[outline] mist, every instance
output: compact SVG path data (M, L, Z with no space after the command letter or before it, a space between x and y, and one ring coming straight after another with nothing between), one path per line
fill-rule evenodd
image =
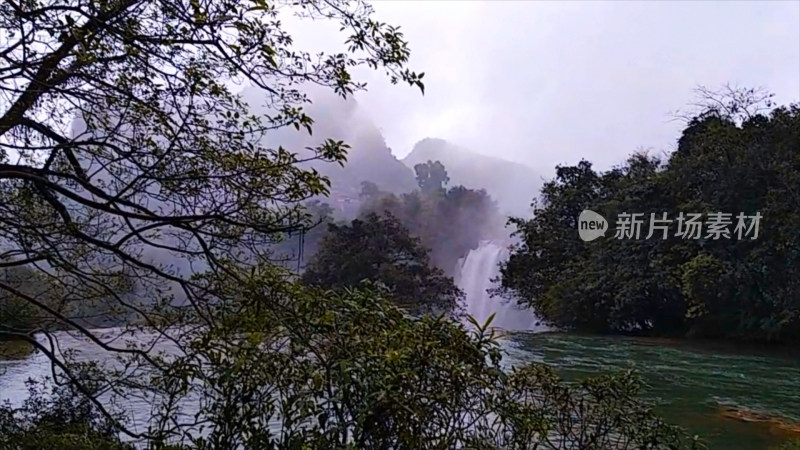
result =
M424 138L444 139L451 147L528 166L531 175L504 177L505 187L487 188L507 214L525 213L538 185L553 177L555 165L573 165L585 158L601 171L622 164L633 152L644 151L663 158L674 150L684 122L676 119L676 112L691 108L698 85L714 89L724 86L762 87L774 93L777 105L800 101L800 5L796 2L509 2L427 2L375 2L377 19L399 26L412 46L411 68L425 72L426 94L411 88L391 85L380 73L358 72L358 76L367 81L367 91L355 94L359 120L348 123L348 128L366 126L378 132L393 156L403 161ZM309 49L332 51L345 49L335 25L284 18L297 43ZM319 125L340 114L326 108Z

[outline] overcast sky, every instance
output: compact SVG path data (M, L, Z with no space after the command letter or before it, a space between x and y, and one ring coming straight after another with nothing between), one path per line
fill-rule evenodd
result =
M408 153L415 142L425 137L440 137L480 152L528 164L549 172L556 163L574 163L585 157L604 169L621 162L632 152L643 148L659 153L673 149L682 124L671 120L670 112L685 107L693 98L692 90L699 85L717 87L727 82L743 86L762 86L775 93L778 104L800 101L800 1L621 1L617 2L493 1L373 1L377 19L402 27L412 49L411 69L425 72L426 95L405 86L393 86L379 76L369 74L370 91L357 97L384 133L387 142L399 158ZM331 38L315 23L297 36L297 43L324 41Z

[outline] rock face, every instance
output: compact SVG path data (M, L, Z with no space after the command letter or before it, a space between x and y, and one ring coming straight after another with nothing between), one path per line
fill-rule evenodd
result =
M529 214L531 200L539 195L539 190L543 184L543 179L535 170L527 166L498 158L475 153L441 139L426 138L417 143L410 154L403 159L403 163L413 170L414 165L430 161L441 161L448 173L450 180L449 186L460 185L473 189L485 189L497 201L501 213L508 215L525 215Z

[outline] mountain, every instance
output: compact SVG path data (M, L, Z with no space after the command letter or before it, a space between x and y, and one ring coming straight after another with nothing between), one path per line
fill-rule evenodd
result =
M352 97L345 100L330 93L310 89L309 96L313 102L305 106L304 110L314 121L313 134L309 135L304 129L298 131L290 127L272 131L268 135L265 144L275 147L280 145L302 154L302 148L319 146L327 138L344 141L351 146L345 166L316 161L309 164L330 179L332 184L330 198L321 200L330 203L343 217L352 216L357 211L362 181L372 181L383 191L395 193L409 192L417 187L414 173L393 155L378 128ZM255 88L247 88L241 94L255 112L265 112L264 107L259 107L261 91Z
M507 215L529 215L530 205L533 198L538 196L539 190L543 184L542 176L530 167L502 159L476 153L441 139L427 138L418 142L413 149L402 161L408 167L412 169L416 164L439 160L445 167L450 179L449 186L460 185L473 189L484 189L497 201L501 212Z

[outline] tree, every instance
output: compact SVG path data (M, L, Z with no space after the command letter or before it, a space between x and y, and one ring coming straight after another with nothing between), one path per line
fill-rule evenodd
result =
M642 385L634 373L621 373L567 383L546 366L532 363L504 371L501 350L489 323L466 326L443 315L414 318L391 301L380 287L367 283L356 289L341 289L333 293L291 282L273 267L257 267L243 281L211 276L205 279L235 300L220 311L219 320L226 325L203 337L193 346L202 350L199 358L181 358L176 364L183 379L200 383L176 382L172 391L176 399L204 397L199 413L210 430L206 435L185 437L181 449L285 449L308 448L438 449L446 448L503 449L677 449L702 448L697 441L655 416L650 405L637 398ZM158 439L166 442L181 437L168 421ZM177 406L156 412L159 418L175 417ZM208 345L208 340L221 343L217 346Z
M2 292L0 295L0 330L10 330L29 331L36 328L40 321L36 318L37 312L35 307L29 303L12 295ZM13 267L3 270L0 274L0 278L6 283L13 286L16 289L26 292L26 295L35 296L42 294L41 290L37 289L40 285L33 280L33 275L31 271L24 267ZM4 337L2 331L0 331L0 338Z
M521 241L501 270L504 292L535 308L551 324L587 331L705 336L768 341L793 341L800 338L800 286L791 275L800 260L798 201L800 122L799 105L766 110L770 96L751 89L728 91L718 94L700 91L707 108L688 121L675 151L665 163L642 154L634 155L623 166L597 174L586 161L574 167L558 167L556 178L544 187L532 219L512 219ZM581 241L576 231L578 214L585 209L596 211L611 221L609 228L614 231L619 213L640 213L645 223L638 239L616 239L611 231L605 238L590 242ZM679 214L697 213L707 223L715 213L728 214L727 238L715 239L705 226L696 238L677 235ZM646 239L652 215L662 219L664 213L671 222L666 239L659 235ZM740 214L746 218L761 217L758 236L737 234Z
M40 314L129 361L105 380L109 385L121 383L136 367L169 373L169 365L149 350L160 340L186 353L190 335L171 326L188 321L213 329L217 325L216 308L228 301L196 280L199 272L226 272L238 278L238 269L268 258L271 246L283 234L304 226L303 200L328 193L329 182L313 170L301 168L294 149L266 147L262 138L276 128L289 127L310 131L314 121L302 111L307 100L300 83L320 84L346 98L365 86L351 75L360 66L383 70L393 83L401 81L423 89L422 76L405 68L410 52L398 29L372 19L372 9L361 1L169 0L82 0L33 2L12 0L0 4L0 33L4 41L0 59L0 267L27 267L49 279L70 296L101 299L136 316L137 322L157 332L140 335L151 340L133 348L119 342L118 336L99 336L74 318L0 279L0 290L33 306ZM293 13L310 20L323 18L340 23L348 50L334 54L312 54L297 48L279 18ZM82 382L53 345L44 345L25 330L3 329L3 333L30 341L64 373L64 380L81 388ZM247 83L263 90L266 116L254 116L234 90L234 83ZM313 151L313 158L334 163L344 162L347 145L330 139ZM117 291L120 273L134 283L137 295L134 299Z
M414 165L414 168L418 185L421 190L426 193L443 191L449 180L446 170L442 163L438 161L434 162L429 160L427 163Z
M450 278L445 276L443 272L430 264L428 250L422 246L418 238L411 237L406 229L394 216L387 214L380 216L371 212L362 219L353 220L350 225L329 225L329 233L324 239L318 252L303 274L301 279L308 284L330 289L354 288L366 280L381 283L389 289L392 301L414 313L430 311L452 311L458 307L463 295Z
M385 290L371 283L333 293L294 282L280 266L261 264L235 278L225 272L204 274L196 281L230 300L217 306L217 326L190 334L192 354L175 355L170 371L138 375L149 383L129 386L153 405L153 420L147 441L139 444L159 450L343 448L417 449L465 448L502 449L682 449L704 448L698 441L653 415L651 405L637 398L642 385L635 373L627 372L566 383L545 365L531 363L504 370L501 349L490 324L472 321L470 328L443 315L415 318L385 298ZM55 388L51 397L44 396L39 384L33 383L32 396L19 411L0 406L0 449L133 449L117 437L114 425L70 385ZM190 415L181 412L188 401L197 412ZM84 366L86 379L94 379L91 366ZM200 425L205 432L193 433Z

